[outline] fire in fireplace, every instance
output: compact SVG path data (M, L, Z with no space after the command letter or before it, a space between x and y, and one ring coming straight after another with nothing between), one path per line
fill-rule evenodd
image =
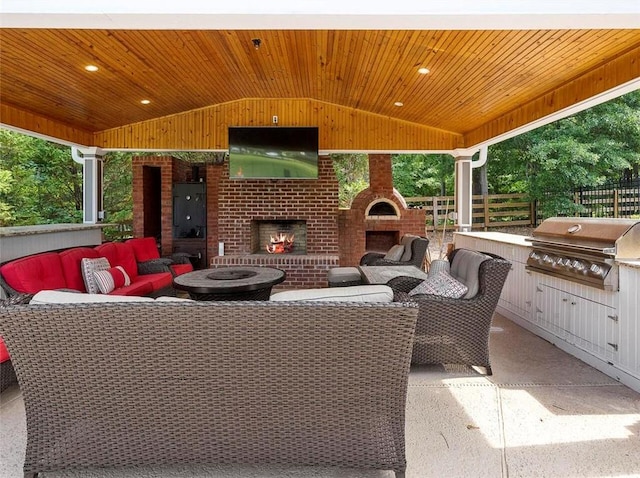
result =
M269 243L266 244L266 249L268 253L273 254L277 254L288 253L292 252L294 245L295 234L290 235L283 233L279 233L275 236L270 236Z
M283 254L302 255L306 254L306 246L307 240L306 221L298 219L285 219L263 220L251 220L251 248L252 254Z

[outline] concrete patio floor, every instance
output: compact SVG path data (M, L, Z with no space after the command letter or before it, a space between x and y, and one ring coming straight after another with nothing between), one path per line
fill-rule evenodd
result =
M407 478L450 477L549 477L566 478L625 477L640 476L640 395L500 316L495 316L492 332L491 353L494 375L488 378L466 367L413 367L410 374L406 418ZM125 478L134 477L201 478L384 478L393 476L392 472L299 467L212 466L78 471L46 473L45 477L69 478L74 477ZM14 386L0 395L0 478L20 477L26 440L24 406L18 387Z

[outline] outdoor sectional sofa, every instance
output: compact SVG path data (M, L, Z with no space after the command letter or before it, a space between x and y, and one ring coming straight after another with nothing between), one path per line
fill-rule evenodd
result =
M18 305L0 309L0 331L13 355L27 414L27 449L24 467L25 477L52 470L106 467L217 464L317 466L395 470L397 478L405 475L405 408L408 376L418 308L414 303L294 302L197 302L174 298L130 302L133 298L125 296L126 303Z
M107 242L95 247L77 247L55 252L47 252L16 259L0 266L0 285L9 297L21 294L34 294L42 290L59 289L68 289L86 293L87 289L81 268L81 261L85 258L89 259L106 258L111 267L121 266L126 272L131 284L116 288L109 293L114 295L141 296L175 295L172 285L173 276L193 270L189 261L182 256L175 256L170 259L160 258L154 237L132 239L123 243ZM15 377L5 345L0 336L0 392L16 381Z

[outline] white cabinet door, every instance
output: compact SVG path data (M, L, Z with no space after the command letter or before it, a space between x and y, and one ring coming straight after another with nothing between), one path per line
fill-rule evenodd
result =
M619 339L618 318L616 309L543 284L538 286L536 294L536 301L538 325L558 337L612 364L618 360Z
M569 306L569 294L543 284L539 284L536 290L537 325L550 332L560 338L565 339L567 335L570 311Z
M573 296L572 305L572 324L571 337L567 340L573 344L612 364L618 362L619 336L618 317L616 309L578 297Z

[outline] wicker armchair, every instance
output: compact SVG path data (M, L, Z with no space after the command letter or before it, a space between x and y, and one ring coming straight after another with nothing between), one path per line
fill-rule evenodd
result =
M374 252L368 252L360 259L360 265L374 266L393 265L411 265L422 268L428 249L429 240L426 238L406 234L402 237L401 242L406 248L410 248L411 254L407 260L403 260L397 261L385 259L385 254Z
M489 353L489 334L492 317L511 266L510 262L494 254L482 253L492 257L479 266L479 292L471 299L455 299L434 295L414 295L410 297L420 305L412 356L412 364L461 364L484 367L488 376L492 374ZM408 277L399 277L389 281L388 285L395 291L410 292L422 280ZM456 251L450 253L449 262L453 261Z

